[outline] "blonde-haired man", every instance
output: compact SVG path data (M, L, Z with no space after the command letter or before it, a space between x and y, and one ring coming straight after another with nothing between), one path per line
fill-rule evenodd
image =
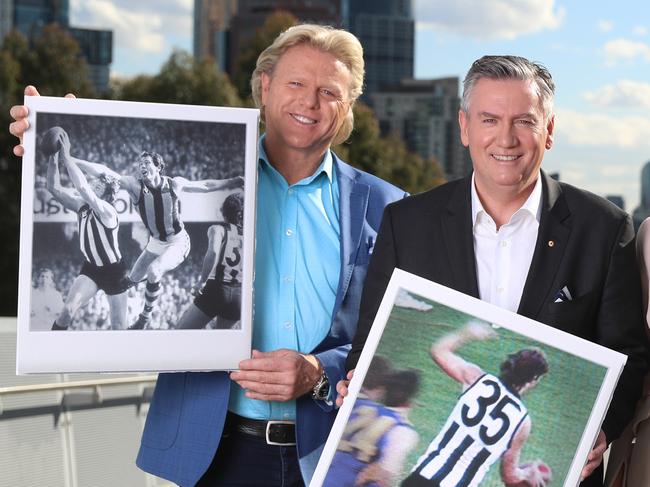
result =
M361 289L385 204L405 196L404 192L380 179L352 168L330 151L330 146L347 138L352 128L352 105L361 92L363 77L362 47L356 37L344 31L315 25L299 25L286 30L260 56L252 80L254 97L263 114L266 132L259 144L255 309L252 359L242 361L237 372L160 374L150 408L137 462L142 469L184 486L222 486L226 485L299 486L309 482L335 417L334 394L328 387L344 377L344 361L356 328ZM10 111L16 120L9 128L19 138L27 127L25 107L17 106ZM37 94L29 86L25 94ZM13 151L22 156L21 145Z

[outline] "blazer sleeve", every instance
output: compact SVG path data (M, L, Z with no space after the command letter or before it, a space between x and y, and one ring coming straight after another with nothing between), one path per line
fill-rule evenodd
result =
M360 306L358 325L352 343L351 349L346 360L346 370L350 370L355 368L369 333L385 291L397 262L393 229L391 204L385 209L378 233L372 257L369 263L367 275L364 283Z
M634 230L628 215L622 222L618 230L618 238L612 249L610 261L601 300L597 324L598 342L605 346L626 354L628 358L618 383L602 427L609 443L618 437L632 417L635 405L641 395L644 376L648 369L649 357L649 348L643 323L640 276L636 259Z

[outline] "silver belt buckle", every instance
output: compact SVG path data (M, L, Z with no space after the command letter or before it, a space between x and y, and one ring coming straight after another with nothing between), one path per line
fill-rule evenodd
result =
M267 445L282 446L295 446L297 442L288 442L286 443L274 442L270 440L269 436L271 425L279 424L294 425L296 424L293 421L269 420L266 425L265 437Z

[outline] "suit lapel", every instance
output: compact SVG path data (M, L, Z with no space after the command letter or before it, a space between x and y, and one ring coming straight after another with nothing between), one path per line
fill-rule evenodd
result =
M550 294L559 291L553 287L555 277L566 248L571 229L567 221L570 215L560 184L542 172L543 193L542 200L542 208L536 245L517 313L532 318L537 317L543 305L554 297Z
M465 294L479 298L473 238L471 207L471 176L459 182L441 217L442 227L442 235L451 269L451 287Z
M356 182L354 171L346 164L333 155L336 168L336 173L339 185L340 217L339 217L341 237L341 266L339 282L333 315L335 316L347 291L354 268L357 253L359 249L364 220L367 208L370 189L368 185Z

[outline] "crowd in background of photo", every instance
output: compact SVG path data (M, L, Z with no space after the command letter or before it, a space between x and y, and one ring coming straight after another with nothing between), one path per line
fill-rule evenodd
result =
M224 179L244 175L244 126L240 124L219 123L217 127L212 123L190 121L129 118L67 114L39 113L37 121L37 148L44 131L53 126L60 126L67 132L71 142L71 154L80 159L105 165L121 175L138 175L137 161L139 154L145 150L159 153L165 162L165 174L173 177L180 176L190 180L209 179ZM191 252L185 261L161 279L161 293L152 321L152 329L173 329L184 311L193 299L192 291L199 284L202 262L208 244L207 231L210 223L193 221L191 208L184 212L182 218L191 241ZM84 258L79 248L76 218L71 215L68 222L34 222L32 280L35 287L39 272L44 268L52 271L56 289L64 298L79 271ZM109 306L104 293L101 291L75 314L71 328L77 330L110 329ZM129 269L147 244L148 232L140 221L125 222L121 221L119 233L120 250ZM46 208L51 196L46 188L47 158L39 151L36 156L35 181L35 208ZM144 283L128 290L127 323L136 321L144 302ZM64 187L73 187L65 170L61 170L61 180ZM219 208L214 208L214 221L222 219Z

